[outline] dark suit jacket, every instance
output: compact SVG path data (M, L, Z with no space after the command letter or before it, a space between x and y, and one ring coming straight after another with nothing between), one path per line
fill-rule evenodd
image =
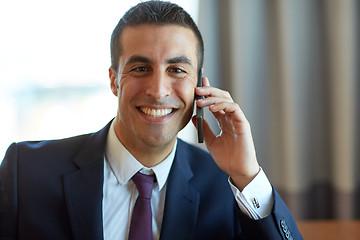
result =
M0 239L79 239L88 240L103 239L102 216L102 197L104 153L109 124L104 128L96 133L61 140L15 143L10 146L0 168ZM228 176L218 168L208 153L179 140L175 158L169 175L163 221L161 232L161 239L170 240L191 239L202 240L215 239L219 240L234 239L292 239L302 239L295 222L286 206L274 190L275 203L271 214L264 219L256 221L250 219L241 213L236 204L232 193L227 181Z

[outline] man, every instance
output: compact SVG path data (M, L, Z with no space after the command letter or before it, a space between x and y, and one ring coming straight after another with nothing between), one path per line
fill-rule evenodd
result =
M285 204L269 183L257 161L249 124L241 110L227 92L211 87L207 78L203 78L203 87L196 88L198 72L202 69L204 47L200 33L189 15L179 6L167 2L152 1L141 3L129 10L120 21L114 30L111 41L112 64L109 70L111 90L118 100L118 111L115 119L99 132L61 140L15 143L10 146L0 169L0 239L127 239L135 239L132 234L144 233L149 226L149 239L302 239L295 222ZM197 106L209 108L219 122L222 132L219 136L215 136L208 125L204 122L204 140L211 155L176 138L177 134L191 119L195 93L205 99L195 101ZM150 218L133 231L138 194L141 190L137 184L138 171L157 180L149 180L152 187L147 202L151 207Z

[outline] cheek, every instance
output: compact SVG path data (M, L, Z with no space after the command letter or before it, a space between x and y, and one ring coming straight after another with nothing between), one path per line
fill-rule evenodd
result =
M178 96L187 104L192 104L194 100L195 93L195 89L196 85L190 81L185 81L178 84L176 84L175 88Z
M136 80L125 78L124 78L119 81L119 89L118 87L119 94L119 101L129 101L131 97L136 95L140 90L140 86L142 86L135 81Z

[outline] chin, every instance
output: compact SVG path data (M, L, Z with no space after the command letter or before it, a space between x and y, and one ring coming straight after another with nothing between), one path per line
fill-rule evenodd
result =
M175 140L177 136L177 134L162 134L158 132L158 133L147 135L149 136L144 136L144 142L149 146L157 148L160 147L164 147L166 146Z

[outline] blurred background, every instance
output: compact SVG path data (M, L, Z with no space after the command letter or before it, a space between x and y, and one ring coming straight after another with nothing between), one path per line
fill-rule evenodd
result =
M175 2L184 7L197 22L205 40L205 56L204 75L208 77L213 85L229 91L242 108L251 124L259 161L273 185L280 193L297 219L347 219L360 218L360 149L360 69L360 2L355 0L180 0ZM47 1L43 0L0 1L0 155L2 159L8 146L15 141L61 138L99 130L116 115L116 99L109 89L108 70L110 63L110 49L109 44L111 32L125 11L140 0L106 0L102 1L80 0ZM196 131L190 123L179 136L189 142L196 144ZM214 132L219 131L212 116L206 111L206 119L211 122Z

